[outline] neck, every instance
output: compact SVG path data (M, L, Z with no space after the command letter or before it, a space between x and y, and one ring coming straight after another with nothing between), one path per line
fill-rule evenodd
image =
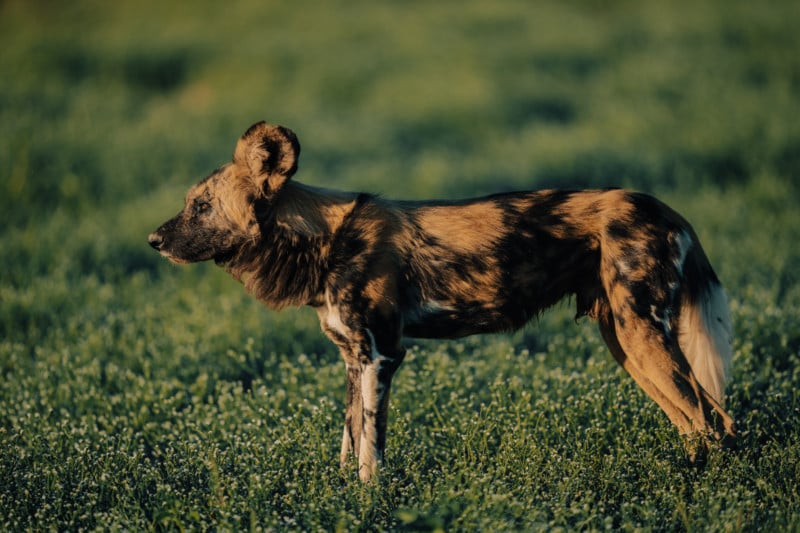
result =
M328 270L330 242L355 206L356 194L327 191L291 182L270 203L256 209L260 229L259 236L244 244L225 266L234 277L243 282L248 291L268 306L274 308L305 305L319 299Z

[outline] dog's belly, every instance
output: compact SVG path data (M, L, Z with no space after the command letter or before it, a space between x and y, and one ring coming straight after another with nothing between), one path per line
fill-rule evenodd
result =
M427 301L406 311L403 315L403 336L422 338L458 338L475 334L486 333L492 333L519 328L526 320L522 317L517 317L479 302L464 302L457 305L449 302Z

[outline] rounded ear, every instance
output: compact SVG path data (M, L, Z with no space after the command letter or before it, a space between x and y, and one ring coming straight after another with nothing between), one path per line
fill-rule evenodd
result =
M270 125L262 121L251 126L242 136L237 143L233 158L234 163L243 167L249 171L250 178L266 196L271 196L278 192L284 184L297 171L297 163L300 151L300 145L295 134L289 129L282 126Z

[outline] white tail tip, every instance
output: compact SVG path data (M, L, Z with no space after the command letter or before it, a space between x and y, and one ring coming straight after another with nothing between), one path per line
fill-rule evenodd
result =
M681 311L679 326L679 344L687 358L692 370L701 386L721 405L723 405L726 382L732 358L732 328L726 294L721 285L715 283L703 291L695 302L684 302Z

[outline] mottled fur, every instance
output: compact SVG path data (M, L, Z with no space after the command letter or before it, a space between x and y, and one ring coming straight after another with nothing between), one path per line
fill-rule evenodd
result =
M726 368L730 354L730 324L724 292L690 225L681 216L651 196L623 190L520 192L461 201L397 202L366 194L325 191L289 181L297 167L300 146L294 134L286 128L257 123L238 141L232 161L189 190L184 209L149 236L150 244L175 263L214 260L244 284L248 291L272 308L306 305L316 308L325 334L339 347L347 369L346 408L341 460L343 465L352 452L357 456L362 480L373 476L384 452L390 383L405 354L401 337L450 338L516 329L564 297L575 296L577 315L595 318L614 357L661 407L680 432L705 447L705 436L732 444L736 431L732 418L722 408Z

